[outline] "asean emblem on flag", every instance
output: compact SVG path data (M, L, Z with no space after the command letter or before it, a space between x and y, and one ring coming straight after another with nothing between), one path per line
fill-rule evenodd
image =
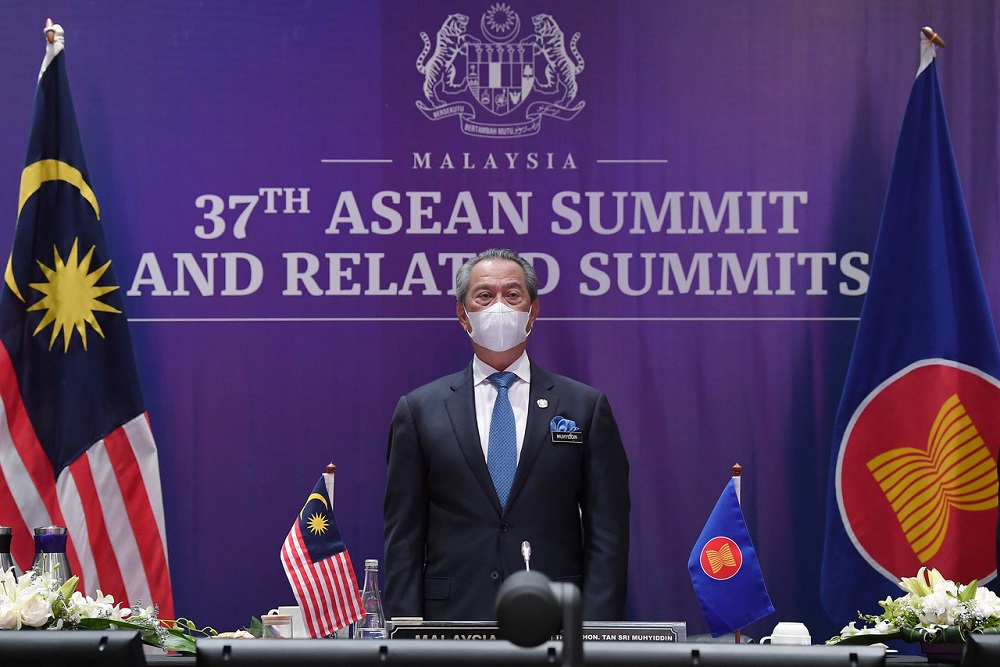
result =
M700 565L706 575L713 579L722 581L735 576L739 571L743 562L742 552L736 542L728 537L718 536L707 541L700 554Z
M424 78L422 90L425 99L415 103L425 118L435 121L458 116L463 134L488 138L515 138L538 134L543 116L571 121L586 104L581 101L574 103L578 91L577 76L583 72L585 63L577 47L580 32L568 39L553 16L544 13L531 17L532 35L518 39L522 26L520 17L508 3L493 3L478 23L482 38L470 33L470 16L459 13L450 14L438 30L433 43L425 32L419 33L424 46L416 61L416 69Z
M845 430L837 458L836 491L842 521L856 549L874 569L893 582L916 573L920 567L935 567L951 580L987 582L996 575L997 456L1000 445L1000 382L977 368L942 359L925 359L906 367L877 387L858 407Z

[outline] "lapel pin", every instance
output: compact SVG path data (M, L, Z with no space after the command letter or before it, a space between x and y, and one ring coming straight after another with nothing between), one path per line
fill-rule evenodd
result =
M543 409L548 407L548 400L544 398L541 398L537 399L536 403L538 407Z

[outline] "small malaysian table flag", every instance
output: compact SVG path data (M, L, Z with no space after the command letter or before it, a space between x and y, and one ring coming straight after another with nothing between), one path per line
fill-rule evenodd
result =
M363 615L357 582L348 551L342 539L333 513L332 502L333 473L325 473L319 480L303 505L286 538L281 550L281 560L297 601L302 610L305 625L311 637L326 637L360 619Z

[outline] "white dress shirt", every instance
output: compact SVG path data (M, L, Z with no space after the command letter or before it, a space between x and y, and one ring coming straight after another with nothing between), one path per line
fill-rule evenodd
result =
M498 371L482 361L478 357L474 357L472 367L477 422L484 459L487 455L490 429L493 409L498 393L497 389L489 382L488 377ZM518 379L508 388L508 397L511 404L515 420L517 436L517 456L519 461L525 434L530 392L530 364L525 351L521 356L504 371L516 373Z

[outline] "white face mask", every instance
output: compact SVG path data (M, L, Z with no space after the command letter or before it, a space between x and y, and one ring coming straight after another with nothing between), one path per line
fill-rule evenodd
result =
M469 312L466 308L466 313L472 327L470 336L475 343L494 352L504 352L522 343L527 337L528 333L526 329L530 316L530 312L515 310L498 301L483 311Z

